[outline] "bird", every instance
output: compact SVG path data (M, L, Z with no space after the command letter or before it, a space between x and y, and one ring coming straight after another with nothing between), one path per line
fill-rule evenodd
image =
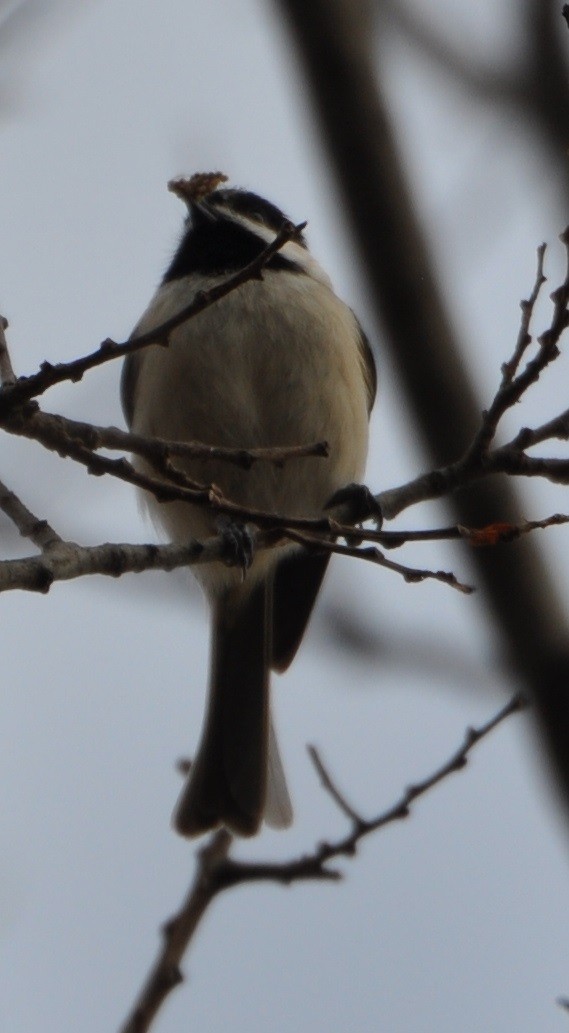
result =
M331 499L348 486L362 483L368 447L369 418L376 392L376 370L369 343L352 309L335 294L331 281L309 249L302 225L266 262L261 272L171 331L167 347L154 344L128 354L122 370L121 395L126 421L132 432L149 437L247 450L327 442L328 457L308 456L278 465L260 461L246 469L219 459L176 458L176 465L191 481L214 486L239 507L297 517L322 518ZM263 824L284 829L292 822L292 806L270 711L270 673L286 671L298 650L331 557L285 541L272 548L260 549L243 567L216 562L192 567L208 600L211 616L210 666L208 700L198 748L173 816L175 830L189 838L222 826L237 836L254 836ZM152 331L190 304L201 293L221 283L260 255L288 221L281 208L249 189L228 186L222 173L197 173L190 179L173 181L171 187L188 205L180 242L151 301L132 333L133 338ZM222 533L246 536L247 526L223 525L213 510L181 501L160 502L147 492L143 504L171 542L182 543ZM140 471L156 474L148 460L135 456L132 461Z

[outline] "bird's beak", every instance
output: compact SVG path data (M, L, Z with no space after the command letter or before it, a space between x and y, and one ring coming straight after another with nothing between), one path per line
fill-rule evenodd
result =
M210 223L217 220L218 214L215 208L207 202L207 198L203 198L199 200L192 199L189 204L189 207L195 224L207 222Z

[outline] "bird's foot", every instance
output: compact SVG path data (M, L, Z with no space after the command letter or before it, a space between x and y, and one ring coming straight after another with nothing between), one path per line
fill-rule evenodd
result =
M383 522L383 515L379 503L368 487L362 484L352 483L335 492L326 504L325 509L329 510L337 507L341 508L342 522L358 524L372 518L379 530Z
M247 571L251 566L254 558L254 538L246 526L237 522L226 516L221 516L216 521L217 527L222 543L222 560L228 566L240 567L243 579Z

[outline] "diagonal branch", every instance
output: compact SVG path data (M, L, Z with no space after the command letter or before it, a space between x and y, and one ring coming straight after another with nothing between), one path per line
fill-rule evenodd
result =
M51 387L64 381L79 382L87 371L151 345L167 346L172 331L248 281L262 276L263 269L271 257L305 228L306 223L295 225L286 221L276 235L273 241L266 246L252 262L219 284L197 294L192 302L152 331L132 337L127 341L118 343L110 339L105 340L96 351L70 362L54 364L46 361L35 375L20 378L12 385L8 384L0 392L0 415L32 399L40 396Z
M225 830L220 830L212 836L198 853L195 877L186 897L178 913L163 926L163 944L157 961L140 993L132 1011L120 1028L119 1033L145 1033L150 1027L154 1018L167 996L173 988L183 981L180 965L187 947L207 909L221 889L217 874L231 846L232 838Z
M36 517L23 503L4 483L0 480L0 508L15 525L22 536L27 538L35 544L42 552L46 552L55 545L62 543L62 539L46 520Z

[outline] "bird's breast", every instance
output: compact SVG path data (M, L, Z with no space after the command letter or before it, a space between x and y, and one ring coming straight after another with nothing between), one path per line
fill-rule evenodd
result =
M267 270L262 281L248 282L172 332L169 348L151 347L142 352L136 377L134 431L171 440L196 440L212 445L239 448L303 445L324 440L329 444L329 457L292 460L280 467L260 461L247 470L222 462L191 462L180 464L195 481L217 484L226 495L242 505L292 515L316 516L336 489L362 477L367 449L367 401L357 323L350 309L327 286L299 273ZM146 332L188 304L188 283L181 279L162 286L135 332ZM158 507L171 535L193 519L194 533L204 532L207 519L203 514L191 517L192 510L173 504Z

